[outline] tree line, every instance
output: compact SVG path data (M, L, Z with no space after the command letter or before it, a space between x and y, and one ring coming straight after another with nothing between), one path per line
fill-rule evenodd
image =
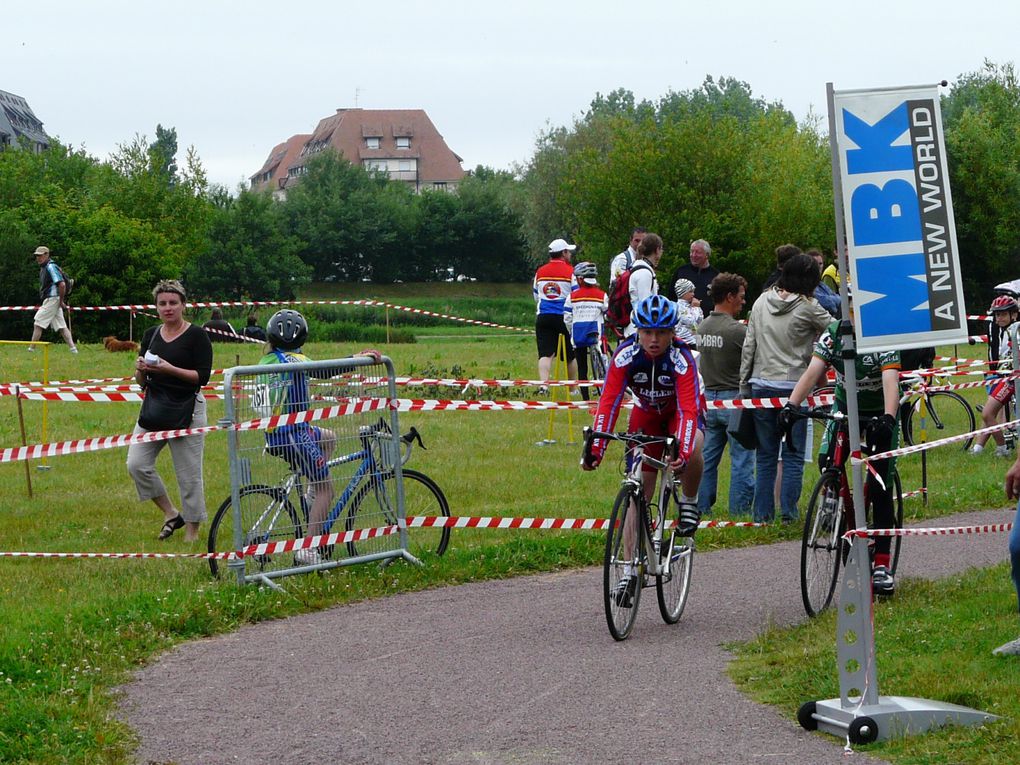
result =
M232 191L209 184L199 158L190 148L178 168L176 130L158 125L153 142L137 135L104 161L54 141L46 152L0 151L0 304L29 304L38 300L32 250L44 242L76 281L75 303L103 305L141 302L158 278L182 277L194 298L288 299L308 281L351 282L437 281L463 275L483 281L527 281L550 240L562 236L580 245L578 257L595 261L605 282L609 259L623 248L631 228L640 224L662 235L668 248L661 270L667 274L685 259L689 241L702 237L712 244L714 266L744 274L754 291L774 266L774 248L786 242L831 251L835 239L828 132L817 114L799 124L783 104L756 97L746 82L708 77L699 88L638 102L627 89L596 95L589 109L567 126L549 128L538 138L532 159L508 172L476 167L454 193L432 190L415 195L410 188L325 151L308 162L307 173L282 202L265 192ZM987 64L979 71L961 76L941 102L960 253L971 307L978 311L994 283L1020 277L1020 90L1013 64ZM21 337L26 323L23 314L0 314L1 336ZM104 316L89 316L79 328L103 331Z
M714 266L743 274L755 293L775 264L774 249L786 241L830 253L836 243L828 128L821 116L813 115L799 125L783 104L756 98L746 82L708 77L698 89L668 94L656 102L638 101L626 89L595 97L589 109L569 126L548 129L538 140L535 153L523 172L531 213L524 218L528 241L534 250L555 235L573 237L584 249L580 257L594 260L604 272L612 255L623 249L631 229L639 224L662 235L667 248L659 271L669 274L686 259L689 242L702 237L712 244ZM993 284L1020 277L1020 92L1014 66L986 63L980 71L960 76L941 103L961 265L972 310L983 310Z

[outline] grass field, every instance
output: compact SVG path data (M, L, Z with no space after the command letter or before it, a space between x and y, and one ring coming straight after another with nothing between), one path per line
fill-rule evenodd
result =
M210 579L206 563L190 560L0 560L0 762L128 762L132 745L130 732L112 717L114 688L136 667L177 642L231 630L243 623L408 590L600 562L603 535L586 532L454 531L450 553L421 569L400 565L381 571L371 565L287 580L287 594ZM598 472L586 475L577 469L579 428L586 418L576 412L571 432L564 412L555 415L552 446L535 446L548 432L550 415L536 412L434 413L401 416L402 426L415 425L422 431L428 451L416 453L411 466L428 473L443 487L455 515L606 517L621 474L612 455ZM48 459L49 471L30 466L35 497L26 496L24 463L0 464L0 550L200 552L203 545L188 545L178 536L163 544L154 539L162 520L151 503L139 504L124 467L124 449ZM381 349L393 358L398 374L514 378L535 376L534 337L435 323L418 342ZM930 504L908 501L908 516L924 517L1001 504L1002 465L987 455L970 461L956 451L934 454L929 464ZM138 404L49 403L47 441L131 432ZM93 343L73 357L63 345L51 347L50 380L127 376L132 372L131 354L110 354ZM396 285L403 291L367 296L478 319L471 285L446 285L466 293L429 295L416 301L415 285ZM229 492L225 436L210 434L206 446L206 491L210 514ZM704 532L699 538L702 549L794 538L796 528ZM39 380L41 356L17 346L0 346L0 376L6 381ZM16 401L10 396L0 398L0 448L21 443ZM216 367L254 363L261 353L257 346L216 345ZM306 351L315 359L340 358L362 348L356 344L311 344ZM29 443L39 442L42 404L22 402ZM819 652L832 647L831 632L822 621L806 627ZM901 459L905 490L921 483L918 457ZM484 398L522 398L526 391L489 391ZM460 391L431 391L400 394L460 398ZM724 459L718 496L725 496L728 460ZM221 403L210 402L210 423L220 415ZM167 456L159 462L164 476L172 476ZM987 663L980 671L994 673L1001 664ZM518 305L521 298L505 294L508 304ZM972 391L968 397L977 404L983 394ZM797 656L775 659L778 668ZM1006 580L1001 570L987 580Z

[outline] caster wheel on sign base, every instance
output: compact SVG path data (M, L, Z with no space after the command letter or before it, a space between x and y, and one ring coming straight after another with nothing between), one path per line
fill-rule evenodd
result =
M797 719L802 728L808 731L813 731L818 729L818 721L813 716L817 709L817 705L815 701L810 701L802 704L797 713Z
M851 744L867 744L872 743L878 739L878 726L874 719L865 716L854 719L850 724L848 731L848 737Z

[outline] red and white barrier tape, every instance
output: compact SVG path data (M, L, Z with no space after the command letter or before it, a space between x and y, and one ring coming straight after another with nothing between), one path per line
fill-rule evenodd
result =
M1008 532L1012 530L1014 524L1010 523L956 527L928 528L869 529L854 529L846 532L843 537L849 540L855 537L895 537L918 536L948 536L981 533L995 533Z
M250 545L238 551L206 553L152 553L140 552L128 553L0 551L0 557L21 558L80 559L169 559L176 558L233 560L256 556L271 555L352 542L394 534L400 530L398 524L380 527L339 532L297 539ZM534 518L514 517L458 517L412 516L407 519L407 528L449 528L545 530L602 530L608 528L609 519ZM769 524L731 521L704 521L699 524L700 529L765 527Z
M393 402L383 398L353 400L334 406L266 418L259 418L227 426L213 425L195 428L92 438L0 449L0 463L20 461L124 447L132 444L158 441L231 429L243 431L254 430L264 430L281 426L333 418L393 407Z
M504 329L527 334L534 334L534 330L461 317L379 301L359 299L354 300L254 301L201 301L188 303L185 308L220 307L249 307L295 305L344 305L388 308L400 311L450 320L473 325ZM156 306L152 304L131 304L111 306L70 306L70 310L85 312L127 311L138 312L146 310L155 310ZM0 311L37 311L39 306L0 306Z
M1020 426L1020 419L979 429L971 432L948 437L934 441L902 447L885 452L858 458L862 462L873 462L895 456L920 452L953 443L957 443L968 440L977 435L987 434L1015 427Z

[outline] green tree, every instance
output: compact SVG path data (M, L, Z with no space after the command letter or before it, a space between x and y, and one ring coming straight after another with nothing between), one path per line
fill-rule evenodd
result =
M399 259L410 251L410 235L414 227L413 194L404 184L390 182L383 175L370 173L352 164L334 151L326 150L311 159L299 184L289 192L284 207L288 233L299 241L301 259L309 265L316 280L357 281L363 279L386 281L399 269Z
M178 148L176 128L165 129L157 123L155 141L148 145L148 149L152 171L162 178L170 186L177 184L177 166L176 157Z
M285 233L282 208L267 194L241 191L235 199L221 189L210 196L215 207L211 215L208 247L187 266L185 273L186 282L194 297L265 300L294 298L296 288L308 282L311 270L298 256L299 243Z
M942 98L942 110L958 244L969 302L983 308L995 283L1020 277L1020 86L1013 63L1001 65L986 61L981 71L961 75L949 95Z
M609 259L621 249L632 226L643 225L663 236L667 250L659 272L668 275L685 258L689 241L705 237L713 246L713 264L742 273L755 287L772 268L774 247L786 241L825 246L834 239L829 162L824 142L811 126L799 127L783 106L753 97L749 85L735 80L708 78L699 89L666 95L658 104L638 103L619 90L610 98L597 97L590 112L568 129L558 128L541 137L525 180L532 202L526 227L534 250L539 248L534 238L543 226L562 225L584 249L580 257L597 262L605 276ZM545 242L559 233L554 231L545 235Z

